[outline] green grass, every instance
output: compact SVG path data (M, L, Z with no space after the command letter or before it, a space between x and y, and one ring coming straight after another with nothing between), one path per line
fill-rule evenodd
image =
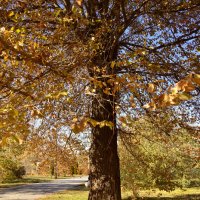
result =
M25 176L25 177L21 179L9 180L6 181L2 183L0 183L0 188L8 188L20 185L28 184L33 183L48 182L53 179L51 177L39 176Z
M191 200L189 199L195 200L199 200L200 198L200 189L199 187L197 188L189 188L184 190L178 189L174 190L176 191L169 192L165 192L157 190L144 190L139 192L139 196L141 196L136 199L141 200ZM76 189L72 190L68 190L53 194L40 199L41 200L87 200L88 194L88 190L83 186L84 187L79 187ZM123 200L131 200L132 193L129 191L123 191L122 194Z
M48 182L52 180L54 180L54 178L49 176L41 176L31 175L33 176L28 175L30 176L25 176L21 179L9 180L5 181L2 183L0 183L0 188L8 188L20 185L28 184L33 183L37 183ZM58 179L63 179L72 178L72 176L64 176L66 177L58 177ZM74 177L80 177L80 175L75 175L77 176L73 176Z
M192 199L196 200L200 200L200 187L193 187L195 188L177 189L176 190L169 192L163 191L157 190L159 189L153 190L143 190L138 192L139 196L137 199L140 200L188 200ZM129 192L125 192L123 193L127 195L126 196L124 199L132 199L129 197L133 195Z
M42 198L39 200L87 200L88 194L89 193L87 189L86 190L84 186L80 187L75 188L77 189L72 190L68 190L59 192L45 197L46 198Z

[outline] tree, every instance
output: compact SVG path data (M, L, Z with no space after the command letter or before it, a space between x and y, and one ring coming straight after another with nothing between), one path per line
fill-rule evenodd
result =
M198 172L199 171L198 162L199 156L197 152L195 152L198 148L198 142L196 141L197 131L185 128L178 127L176 123L170 119L171 115L167 112L165 116L159 115L153 118L153 120L147 116L132 122L129 120L129 124L123 129L127 129L126 134L122 134L120 149L121 172L122 184L123 188L132 190L134 195L137 196L137 193L140 188L144 189L157 188L161 190L171 191L178 187L185 187L185 180L189 183L191 179L195 178L195 174L192 175L191 167ZM183 181L183 177L185 177L184 183ZM169 135L165 134L166 131Z
M195 1L164 0L160 1L150 0L135 0L131 1L109 0L80 0L72 1L68 0L50 1L37 0L33 2L25 1L1 1L1 10L2 16L0 21L1 31L0 39L1 57L1 83L2 102L8 101L11 107L27 113L26 118L34 117L35 113L40 118L49 118L56 113L63 117L62 123L71 128L75 132L81 132L90 125L91 129L90 170L90 177L91 183L89 199L121 200L119 162L117 149L118 123L117 116L122 115L127 116L120 119L124 121L128 115L138 117L146 112L144 105L149 102L152 97L159 96L155 101L157 106L160 102L170 102L166 105L176 104L183 100L189 100L187 93L192 91L199 82L199 74L191 75L192 87L189 81L184 81L184 85L193 89L183 90L184 94L180 97L179 92L175 92L176 101L169 101L168 96L162 95L163 91L173 83L183 78L191 72L198 73L199 69L198 57L199 31L199 4ZM50 106L53 98L55 102L54 107ZM54 110L57 106L61 107L60 111ZM192 94L198 96L198 90ZM151 105L145 107L156 107ZM182 87L178 89L186 89ZM34 112L30 112L31 108Z
M28 164L35 163L37 168L37 173L41 174L45 174L49 175L50 174L56 178L60 175L65 176L71 173L70 168L77 165L77 160L79 156L77 152L85 152L83 145L80 139L75 136L71 134L67 135L65 130L60 130L60 132L56 132L55 128L51 129L53 125L48 121L48 126L45 124L41 124L38 128L34 127L26 141L26 146L24 154L24 163Z

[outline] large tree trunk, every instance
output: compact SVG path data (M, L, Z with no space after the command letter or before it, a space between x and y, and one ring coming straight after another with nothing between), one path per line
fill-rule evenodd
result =
M98 126L94 127L92 131L92 141L90 151L90 173L89 177L91 186L90 184L89 200L121 200L120 175L119 163L119 159L117 149L117 140L116 119L116 115L114 111L114 99L111 95L107 95L101 92L97 93L98 97L93 99L92 106L92 116L94 120L98 121L102 121L104 120L113 122L114 126L112 129L107 126L101 128Z

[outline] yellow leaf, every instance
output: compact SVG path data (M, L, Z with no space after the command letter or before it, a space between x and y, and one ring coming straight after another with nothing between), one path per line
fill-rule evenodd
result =
M80 131L80 130L77 124L73 124L72 123L71 128L74 133L79 133Z
M89 118L86 120L94 127L95 127L100 123L95 120L90 118Z
M12 110L14 117L18 117L19 113L18 110L14 109Z
M192 98L192 96L186 93L180 93L182 94L178 94L177 97L179 99L185 101L183 100L188 100Z
M59 95L60 96L67 96L68 94L68 92L62 91L64 92L60 92Z
M176 87L176 90L180 90L185 92L189 92L194 90L195 88L191 81L191 80L184 79L180 81L175 85L174 90Z
M77 122L78 120L78 118L73 118L72 122Z
M10 11L8 16L11 17L15 14L12 10L11 13Z
M20 33L21 31L22 30L18 29L17 28L16 33Z
M180 88L175 85L175 87L170 87L169 89L171 93L172 94L177 94L179 92Z
M19 41L18 44L20 46L24 46L24 45L23 41Z
M68 94L68 92L66 91L61 91L63 92L58 92L46 95L46 98L53 98L58 99L63 96L67 96Z
M104 128L102 127L107 126L108 126L111 130L114 125L111 121L107 121L105 120L100 122L99 123L100 128Z
M104 93L108 95L112 95L110 92L110 88L105 88L103 91Z
M7 137L3 137L1 141L0 142L0 146L5 146L7 143Z
M169 96L167 94L164 94L160 95L157 99L161 102L165 102L169 100Z
M156 108L156 103L153 101L149 103L144 105L143 108L148 109L155 110Z
M74 123L70 126L72 130L74 133L78 133L83 132L87 125L87 118L84 118L78 123ZM76 122L77 118L72 119L75 121L73 122Z
M80 7L82 5L83 1L84 0L76 0L76 2Z
M18 144L19 142L19 138L15 135L11 135L12 140L13 138Z
M148 86L147 90L149 93L153 93L155 90L155 85L153 83L149 83Z
M115 66L115 62L113 61L112 60L110 67L113 69Z

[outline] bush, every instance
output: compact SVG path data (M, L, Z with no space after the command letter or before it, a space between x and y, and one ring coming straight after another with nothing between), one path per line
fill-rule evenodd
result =
M26 170L25 172L25 167L20 165L21 164L12 159L7 157L1 156L0 157L0 182L10 181L12 180L19 179L23 177L24 174L25 176Z
M19 166L14 172L14 173L17 179L18 178L22 178L26 173L25 167L23 166Z

